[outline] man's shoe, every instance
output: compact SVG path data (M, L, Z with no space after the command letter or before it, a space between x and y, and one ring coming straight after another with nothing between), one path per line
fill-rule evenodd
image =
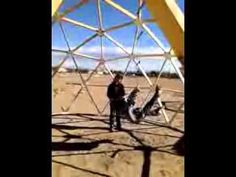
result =
M114 131L114 127L112 126L110 126L109 131L112 132Z

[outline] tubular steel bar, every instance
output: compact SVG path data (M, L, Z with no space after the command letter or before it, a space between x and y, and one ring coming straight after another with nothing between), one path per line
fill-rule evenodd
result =
M134 24L134 21L130 21L132 22L128 22L121 24L113 26L104 30L106 32L111 32L118 29L129 26Z
M52 49L53 52L58 52L67 54L71 54L77 56L82 57L96 61L100 60L99 59L99 58L92 56L87 55L85 54L77 53L72 51L68 51L59 49Z
M159 73L158 76L155 81L152 88L150 89L142 104L142 107L144 105L150 95L154 88L158 83L160 77L163 71L165 65L168 59L165 59L162 65Z
M82 27L89 30L96 32L97 32L98 28L85 24L81 22L76 21L68 18L63 17L61 20L62 21L70 23L76 26Z
M97 7L98 19L99 29L102 30L103 29L102 16L101 8L101 4L100 0L95 1L97 2Z
M184 103L182 103L178 108L174 115L172 117L169 123L171 124L174 120L184 105Z
M100 111L90 92L82 75L80 71L79 72L79 68L73 55L71 55L72 58L76 68L77 69L81 80L83 85L83 88L84 86L92 102L97 110L99 115L100 115ZM65 33L65 32L61 23L59 23L65 40L69 51L71 52L71 49Z
M71 107L77 99L79 95L82 91L83 90L83 86L81 86L81 87L72 100L70 104L70 105L64 110L69 111ZM91 79L93 74L95 73L97 69L100 65L100 63L98 63L98 65L96 67L88 77L85 81L86 85L87 83L90 79Z
M131 57L137 66L138 66L142 73L144 75L150 86L152 85L152 83L149 78L146 74L145 72L139 63L134 59L132 55L130 55L128 51L118 42L113 39L112 37L105 33L104 35L112 42L117 46L120 48L126 53L130 56L130 59Z
M170 60L174 68L181 80L184 85L184 78L179 68L178 68L173 60L173 58L170 59Z
M111 0L104 0L106 3L118 10L122 13L126 15L131 18L131 19L136 20L136 16L127 10L122 7L118 4L114 2Z
M127 10L118 4L114 2L111 0L104 0L107 4L111 5L111 6L119 11L124 14L131 18L131 19L135 20L136 24L141 26L147 33L157 44L162 50L166 52L166 50L162 43L161 42L152 32L140 19L139 21L139 18L135 15L131 13Z
M132 48L131 55L135 54L134 53L135 48L137 44L138 38L139 34L138 36L139 31L139 27L137 25L136 27L135 34ZM127 74L127 71L130 64L132 60L132 58L130 58L125 69L124 76Z
M89 42L93 39L97 37L99 35L96 33L94 34L88 38L76 47L72 50L74 52Z

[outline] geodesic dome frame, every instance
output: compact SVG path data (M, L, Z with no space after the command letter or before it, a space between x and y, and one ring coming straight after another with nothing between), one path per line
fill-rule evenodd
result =
M82 82L82 87L78 91L71 103L64 111L69 111L70 107L77 98L83 89L85 89L92 102L96 109L99 115L102 114L105 109L101 110L98 107L87 85L88 82L97 70L101 65L105 68L112 78L114 77L113 73L107 64L109 62L122 59L129 58L127 66L124 73L124 77L126 76L127 70L130 63L134 62L143 75L147 81L149 85L149 92L145 100L145 102L147 98L152 91L155 85L159 83L160 78L167 61L169 61L175 70L184 85L184 79L183 75L180 70L176 65L174 61L177 57L171 52L172 48L168 50L165 48L161 41L149 28L146 24L155 21L152 19L142 19L142 9L145 5L145 1L139 0L139 6L136 14L131 13L129 11L113 1L109 0L102 0L106 3L117 10L130 18L131 20L130 22L117 25L107 28L103 28L103 20L101 6L101 0L96 0L96 5L98 21L98 28L84 23L67 18L66 15L83 6L89 1L87 0L83 0L78 3L62 12L63 13L56 12L52 19L52 23L59 23L62 34L67 46L67 50L56 49L52 49L53 52L59 52L67 54L60 63L55 71L53 72L52 77L54 77L62 66L65 63L69 56L71 57L77 72ZM72 49L68 40L66 32L63 26L63 23L69 23L83 28L94 32L94 34L82 42L78 45ZM135 25L136 27L131 51L127 50L124 46L107 33L130 25ZM160 72L153 83L147 75L140 62L137 61L137 58L141 60L141 59L146 57L161 57L165 58L165 59L160 69ZM141 34L141 30L147 34L155 43L162 51L161 53L151 54L136 54L134 53L136 46ZM77 64L75 56L83 57L90 60L99 61L93 72L89 75L87 79L83 78L83 77ZM106 38L111 42L117 47L121 49L127 56L116 57L108 60L104 57L104 52L103 39ZM79 52L79 49L86 44L90 42L94 38L100 38L100 57L96 57L83 54ZM161 109L161 112L164 118L166 123L172 122L178 113L183 107L184 103L182 103L179 107L175 114L170 119L164 110L166 109ZM162 106L162 101L158 100L159 105ZM109 104L107 102L106 106Z

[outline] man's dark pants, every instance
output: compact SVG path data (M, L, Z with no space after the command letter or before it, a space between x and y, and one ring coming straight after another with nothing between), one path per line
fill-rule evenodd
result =
M121 122L120 118L121 119L123 107L124 101L111 101L110 104L110 128L113 128L114 124L114 117L116 117L116 119L117 129L121 129Z

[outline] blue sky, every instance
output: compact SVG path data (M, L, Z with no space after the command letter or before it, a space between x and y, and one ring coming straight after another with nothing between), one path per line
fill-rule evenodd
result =
M86 5L75 11L67 15L66 17L95 27L99 27L98 23L96 5L96 0L90 0ZM110 6L103 2L102 2L101 6L103 19L103 27L106 29L115 25L121 24L126 22L130 22L132 20L130 18L124 15ZM81 43L87 38L95 33L83 28L77 27L71 24L63 22L63 24L70 46L72 47L76 46ZM120 43L127 48L131 48L133 42L135 27L136 26L132 25L127 27L107 33ZM144 32L141 36L139 41L137 45L136 53L150 53L155 49L159 51L157 46L154 41L150 39L146 33ZM67 48L59 26L56 22L52 27L52 48ZM99 55L96 52L92 53L90 52L99 49L100 43L100 38L96 38L80 49L86 54L90 54L93 56ZM129 0L129 4L126 0L113 0L134 14L136 13L138 0ZM150 29L161 41L166 48L169 48L169 44L161 31L156 24L146 24ZM108 57L116 55L111 53L116 46L108 40L104 38L104 46L106 51L104 55ZM79 2L81 0L64 0L63 4L59 10L61 12ZM145 6L142 10L142 18L147 19L151 18L149 13ZM184 12L184 0L176 0L181 10ZM149 60L142 62L147 66L153 66L153 60ZM52 63L54 64L58 63L60 57L54 57L60 55L53 53L53 57L57 59ZM95 62L87 61L90 66L97 64ZM119 55L125 55L121 50ZM114 66L118 66L115 63ZM115 49L118 51L120 49Z

